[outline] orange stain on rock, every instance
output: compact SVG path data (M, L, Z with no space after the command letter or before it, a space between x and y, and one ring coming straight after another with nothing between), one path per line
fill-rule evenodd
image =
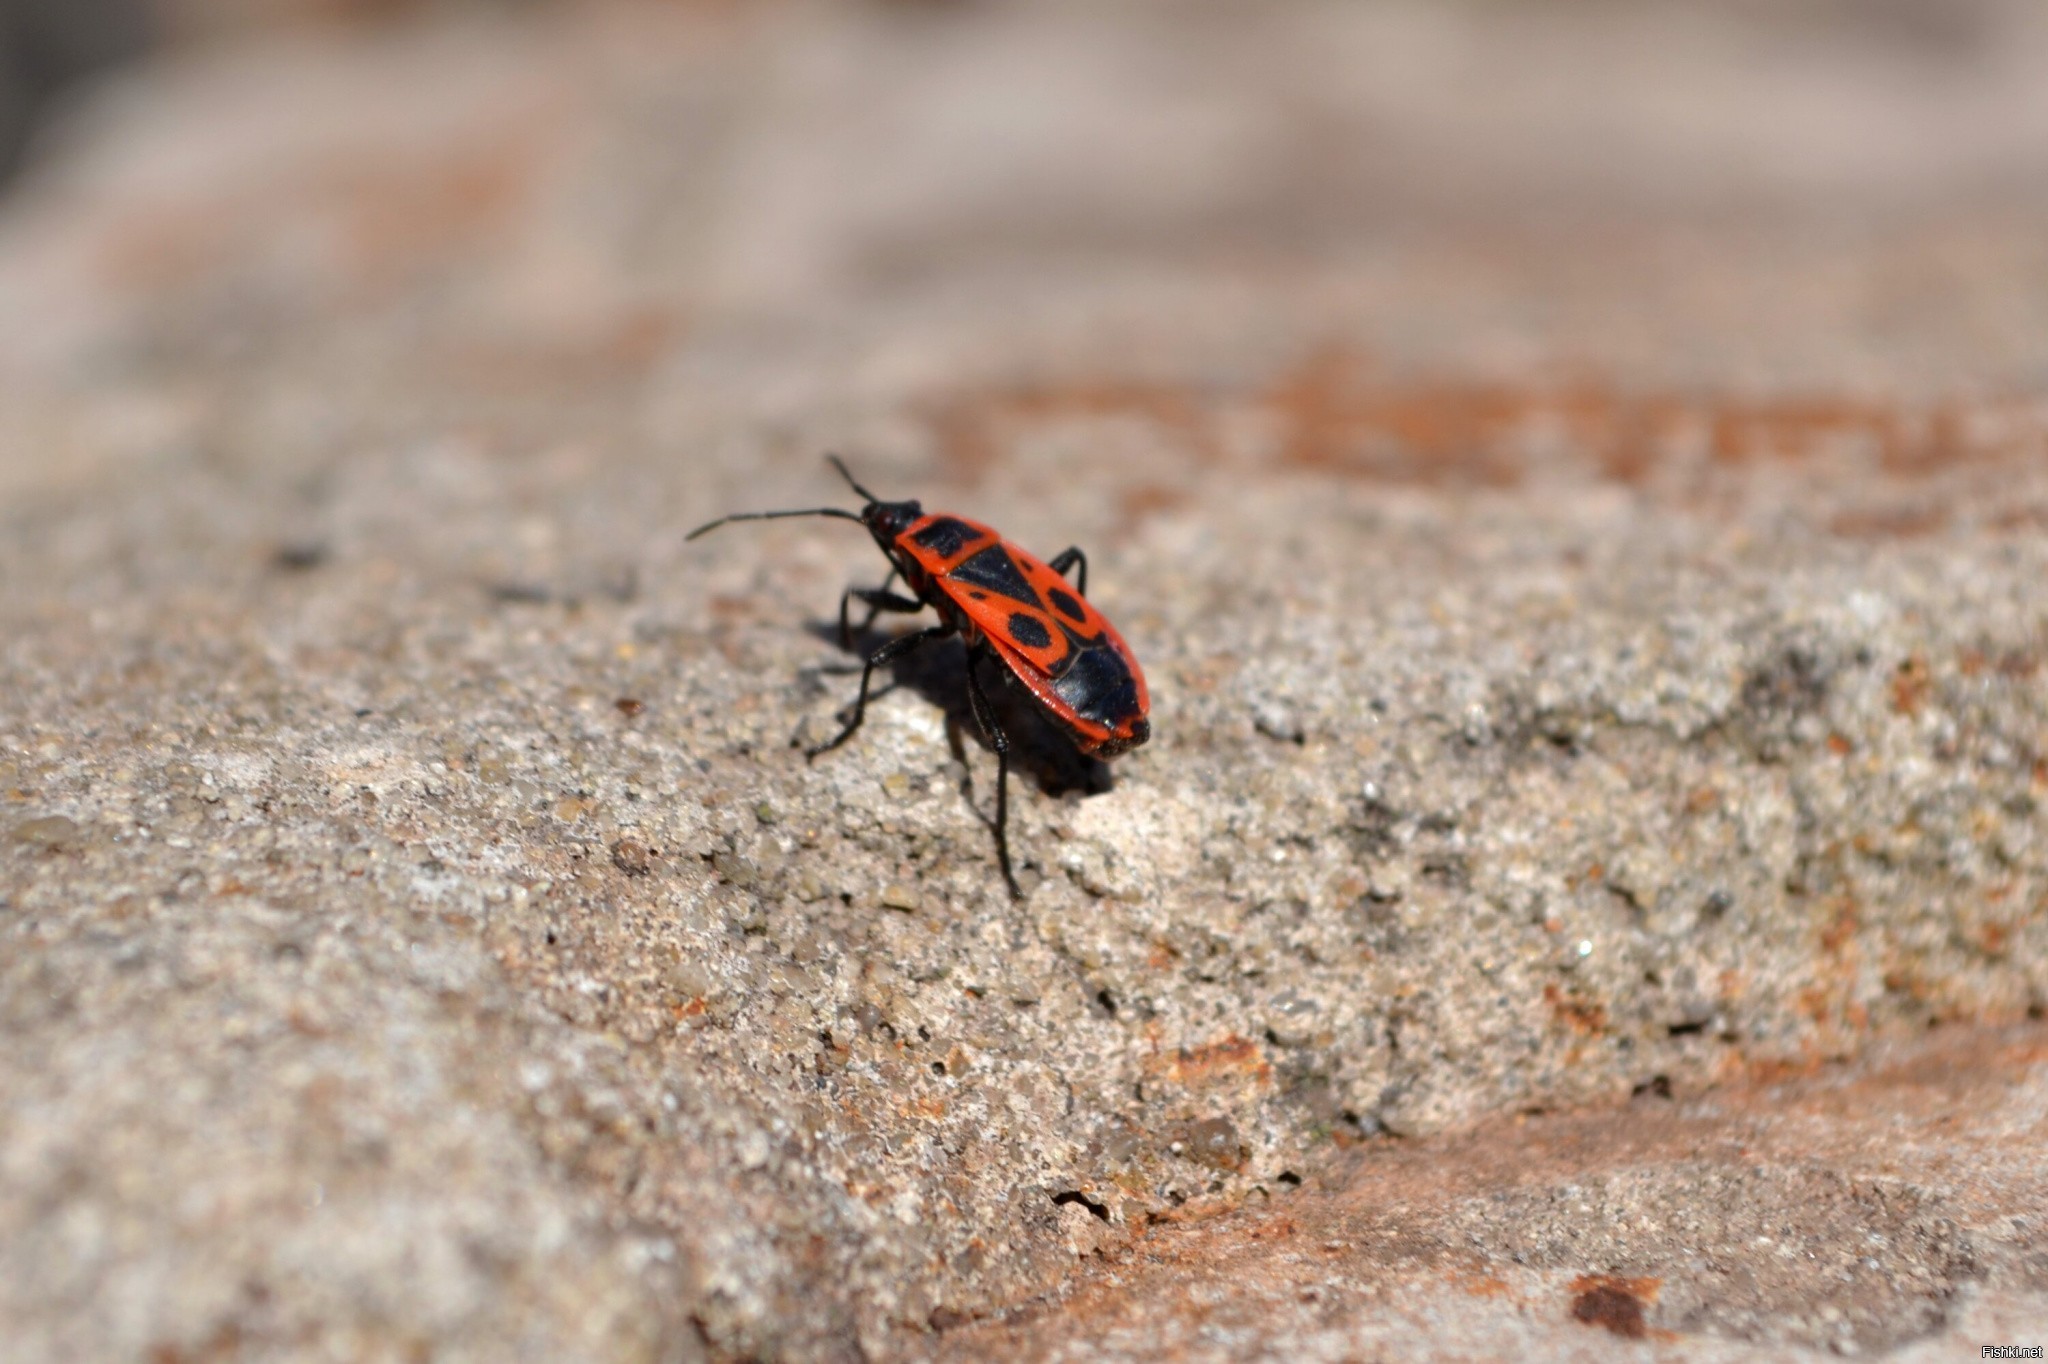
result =
M1543 997L1555 1021L1584 1036L1594 1036L1604 1032L1608 1021L1608 1013L1604 1005L1574 993L1569 994L1552 984L1544 987Z
M1925 660L1920 654L1914 654L1897 667L1891 682L1891 706L1896 713L1910 717L1917 715L1925 703L1932 689L1931 673Z
M1603 1275L1586 1275L1574 1280L1570 1288L1573 1295L1571 1313L1575 1319L1588 1325L1598 1326L1626 1339L1646 1339L1651 1335L1644 1309L1656 1299L1662 1281L1655 1278L1625 1278Z
M1852 941L1860 925L1860 919L1854 902L1846 897L1840 897L1834 907L1834 912L1820 930L1819 942L1823 950L1832 956L1839 956Z
M1191 1048L1181 1048L1147 1060L1145 1069L1161 1079L1192 1088L1206 1087L1230 1081L1248 1079L1259 1085L1271 1084L1272 1070L1259 1045L1251 1039L1233 1034L1215 1042Z
M1989 459L2037 456L2048 448L2048 431L2036 410L2022 403L1995 399L1921 407L1853 396L1797 394L1751 398L1713 393L1623 392L1589 381L1541 382L1417 379L1385 374L1357 350L1336 345L1315 352L1268 390L1264 404L1280 421L1282 462L1397 484L1514 487L1554 450L1577 455L1600 477L1631 485L1645 482L1658 468L1698 451L1714 466L1802 462L1835 453L1869 456L1887 473L1922 476ZM1941 528L1949 513L1937 503L1919 499L1842 512L1831 526L1838 534L1860 538L1911 538Z

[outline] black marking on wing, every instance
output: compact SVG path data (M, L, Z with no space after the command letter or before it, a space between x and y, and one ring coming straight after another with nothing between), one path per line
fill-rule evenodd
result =
M943 558L949 559L960 552L966 545L982 537L976 529L961 521L951 517L938 517L911 537L916 543Z
M1052 661L1047 671L1049 676L1055 679L1063 677L1081 655L1088 650L1105 646L1106 636L1099 634L1095 636L1085 636L1063 621L1056 621L1067 642L1067 648L1062 656Z
M1074 651L1064 672L1053 680L1053 690L1063 703L1079 715L1112 728L1135 715L1138 709L1137 683L1126 662L1117 651L1105 643Z
M1087 617L1084 609L1076 598L1062 589L1055 588L1048 591L1048 598L1055 609L1070 619L1078 623L1085 623Z
M1052 641L1051 634L1040 620L1028 613L1019 611L1012 614L1007 623L1007 631L1010 637L1025 648L1038 649L1049 647Z
M1042 606L1041 601L1005 548L998 542L974 554L946 574L949 580L983 588L1027 605Z

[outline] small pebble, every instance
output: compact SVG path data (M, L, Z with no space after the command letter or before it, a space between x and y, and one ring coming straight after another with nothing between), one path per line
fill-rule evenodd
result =
M1243 1153L1235 1126L1227 1118L1216 1117L1194 1124L1187 1132L1187 1153L1190 1158L1214 1169L1232 1171L1239 1169L1243 1163Z
M1268 700L1255 703L1253 713L1255 728L1268 738L1299 745L1305 743L1305 728L1296 713L1284 704Z
M686 960L677 963L668 970L665 978L669 988L684 999L708 998L717 993L717 980L711 973L695 962Z
M630 876L644 876L649 874L653 867L653 852L645 844L631 838L621 838L611 845L611 857L614 867Z
M11 837L15 842L34 847L56 849L74 845L80 840L80 827L72 820L63 816L44 816L25 821L14 828Z

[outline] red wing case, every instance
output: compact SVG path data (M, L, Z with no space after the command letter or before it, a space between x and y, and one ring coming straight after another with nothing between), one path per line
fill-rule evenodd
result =
M907 529L900 541L1018 677L1088 753L1109 758L1147 741L1149 696L1143 674L1130 650L1111 623L1045 562L997 536L990 528L949 516L932 516Z

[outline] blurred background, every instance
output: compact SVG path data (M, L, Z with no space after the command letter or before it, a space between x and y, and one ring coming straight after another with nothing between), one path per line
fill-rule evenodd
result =
M1187 464L1340 469L1389 481L1501 482L1538 468L1604 478L1694 467L1710 453L1854 444L1886 468L2010 433L2048 377L2048 13L2030 0L1449 0L1445 3L1000 0L5 0L0 19L0 392L0 487L200 448L223 467L301 470L457 427L504 455L579 441L701 465L849 443L888 452L900 475L971 481L1087 469L1120 425L1148 428L1112 499L1132 515L1171 493Z

